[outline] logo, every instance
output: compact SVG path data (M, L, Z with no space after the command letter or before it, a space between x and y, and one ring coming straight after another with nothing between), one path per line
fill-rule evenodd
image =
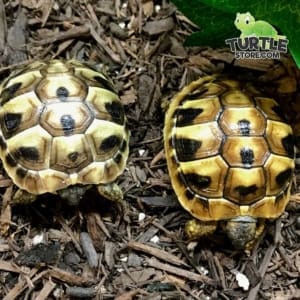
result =
M235 53L235 58L238 59L244 58L253 59L280 59L280 53L286 53L287 51L288 39L284 36L278 34L276 29L272 25L265 21L260 20L256 21L254 17L248 12L244 13L237 13L234 23L237 29L241 31L240 37L226 39L225 43L230 46L231 51Z

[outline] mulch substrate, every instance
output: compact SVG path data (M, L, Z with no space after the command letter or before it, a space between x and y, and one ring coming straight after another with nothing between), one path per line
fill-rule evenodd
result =
M164 114L162 107L184 85L200 76L228 70L253 78L270 86L270 90L292 101L298 90L299 76L286 56L280 61L235 61L232 53L227 49L212 49L208 47L187 48L183 46L183 40L197 28L167 1L75 0L0 0L0 79L5 78L16 67L37 59L44 60L52 58L75 58L86 62L98 68L105 68L118 90L126 111L131 131L130 154L126 170L118 181L125 194L124 205L117 205L100 198L93 192L87 193L79 207L69 207L54 195L43 195L32 205L10 207L9 203L14 189L12 182L2 169L0 177L0 186L2 198L1 214L0 261L0 298L5 300L22 299L115 299L119 300L140 299L148 300L171 299L249 299L272 299L277 300L300 299L300 232L299 199L296 176L292 201L281 218L269 223L250 255L234 250L223 235L218 233L198 242L187 240L184 231L184 224L190 217L179 205L171 186L164 155L162 133Z

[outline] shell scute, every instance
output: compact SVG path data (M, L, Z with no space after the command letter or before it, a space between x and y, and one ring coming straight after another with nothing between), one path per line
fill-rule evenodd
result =
M261 135L264 133L266 121L264 117L256 108L252 107L236 107L224 110L220 117L220 126L226 135L244 135L242 136L251 135Z
M294 156L294 148L292 134L292 130L290 126L281 122L275 121L268 121L268 125L266 129L266 138L270 146L270 150L275 154L286 156L285 155L292 157Z
M176 111L177 116L176 117L177 120L176 125L179 127L197 124L213 121L217 119L218 114L220 110L220 104L217 98L205 98L200 100L191 100L187 101L180 106Z
M266 184L266 180L264 174L263 168L257 168L246 169L242 168L230 168L227 175L224 191L224 197L238 204L243 205L248 205L257 201L263 198L266 194L265 188Z
M221 101L224 106L243 107L248 107L246 108L252 107L254 106L253 99L252 101L251 97L239 89L232 89L229 91L224 93L221 97Z
M87 83L89 86L94 87L100 88L106 91L110 91L111 93L116 94L116 93L115 89L110 81L105 75L98 72L92 69L88 68L78 67L75 71L75 75L77 76Z
M178 127L174 134L174 138L173 142L177 151L177 156L179 161L184 161L195 160L200 158L214 155L218 153L221 145L222 139L222 134L216 122L211 122L206 124L200 124L187 127Z
M5 83L0 93L0 104L3 105L7 102L11 100L15 97L19 95L23 95L30 92L34 90L35 86L39 83L41 78L41 74L40 73L35 71L31 71L31 72L19 75L20 76L14 77L10 77Z
M61 136L73 134L77 134L84 133L93 120L93 114L88 107L88 106L81 102L71 102L64 103L55 103L45 106L44 110L40 116L40 122L41 126L47 130L52 136Z
M255 100L259 108L266 116L269 120L280 121L280 122L285 119L285 118L281 109L277 102L274 99L265 97L255 97Z
M222 197L222 188L219 188L224 186L225 177L227 170L228 166L220 156L216 156L205 159L194 161L185 162L180 164L182 175L185 179L186 184L194 193L207 198L218 197Z
M35 170L45 169L49 167L49 157L51 149L52 138L49 133L48 133L39 126L35 126L19 133L11 138L7 141L8 149L19 165L26 169Z
M39 83L36 88L36 93L39 98L42 102L47 103L59 102L64 101L80 101L80 102L84 100L87 94L87 87L84 82L70 74L63 74L57 77L57 74L45 76Z
M34 93L30 92L22 96L23 95L18 96L6 103L5 108L0 114L0 121L1 131L6 139L28 128L32 127L38 123L39 119L39 115L43 108L41 103Z
M226 140L223 145L223 149L222 150L224 158L230 166L235 167L244 167L246 168L262 166L270 155L268 145L266 141L262 136L258 137L257 136L247 137L241 137L231 136L226 138Z
M67 137L55 137L53 140L52 147L50 164L50 168L56 170L69 174L76 173L76 170L83 168L92 162L92 156L88 142L84 134L75 134Z
M127 137L124 134L124 129L122 126L109 122L102 120L95 120L91 126L90 126L86 132L86 135L89 141L93 155L93 159L96 161L105 161L110 158L114 157L120 149L122 140ZM99 126L102 129L99 132Z
M286 157L282 157L277 155L272 154L269 158L266 163L266 177L268 181L268 185L266 186L266 190L268 195L278 195L281 191L286 189L290 184L292 178L294 166L294 162L290 158Z

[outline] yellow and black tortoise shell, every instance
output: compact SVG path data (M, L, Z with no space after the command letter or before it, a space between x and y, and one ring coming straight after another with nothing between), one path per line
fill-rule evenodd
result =
M47 192L54 192L74 184L91 184L108 183L114 181L124 169L128 155L128 144L129 132L126 126L126 120L123 107L111 83L106 76L76 61L68 61L52 60L48 62L34 62L21 71L4 81L0 89L0 157L7 172L17 186L33 194L41 194Z
M274 218L282 214L289 200L291 184L294 167L294 147L292 130L281 115L280 108L275 100L265 96L258 90L252 86L235 81L212 77L206 77L193 82L176 95L172 101L166 115L164 132L165 148L168 167L173 187L182 206L195 217L201 220L220 220L245 215L261 218Z

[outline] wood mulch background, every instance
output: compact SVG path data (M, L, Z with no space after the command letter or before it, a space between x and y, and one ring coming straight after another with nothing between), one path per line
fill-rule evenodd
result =
M115 299L119 300L140 299L225 299L300 299L300 235L299 196L297 192L297 175L295 179L293 199L281 219L268 223L264 233L249 256L234 250L223 235L217 234L199 242L187 241L184 232L184 223L190 216L179 206L171 186L164 157L162 132L164 115L161 105L162 101L168 100L187 83L202 75L228 70L258 79L283 98L293 102L298 89L299 75L288 58L278 61L236 61L228 49L212 49L207 47L187 48L183 46L183 41L196 27L166 1L114 0L0 0L0 79L5 78L15 67L34 60L64 57L84 60L99 68L105 67L120 93L121 100L125 106L131 130L130 155L125 173L117 180L125 193L125 205L121 208L89 193L78 207L69 207L53 195L43 195L33 205L10 207L8 203L13 192L12 182L2 169L0 177L1 198L0 277L0 298L5 300L22 299Z

